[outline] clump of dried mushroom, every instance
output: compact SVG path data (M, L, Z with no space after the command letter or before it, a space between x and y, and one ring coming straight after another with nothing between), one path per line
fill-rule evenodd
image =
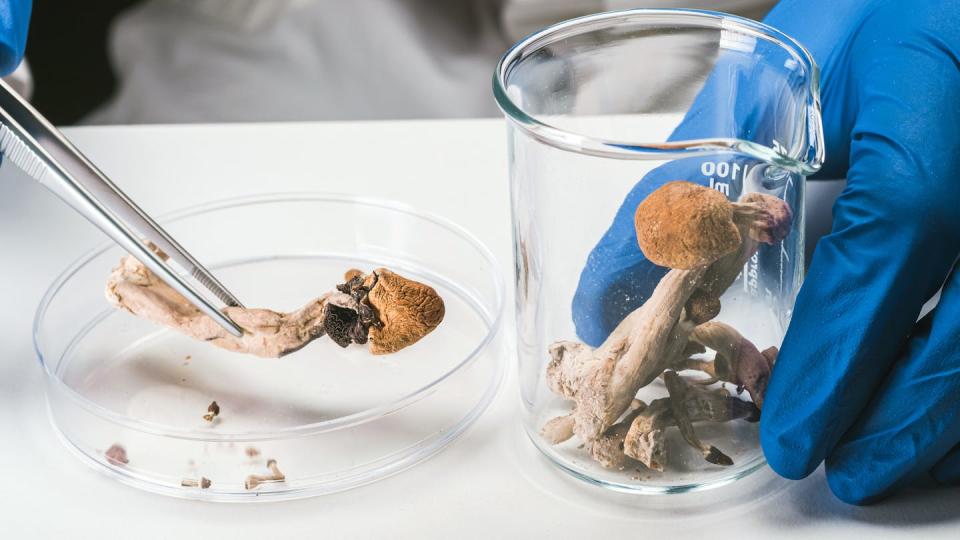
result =
M444 302L433 288L383 268L365 274L359 270L348 270L344 283L295 311L286 313L265 309L228 307L223 310L244 332L239 338L231 335L156 276L129 254L122 258L118 267L113 270L106 287L106 296L113 305L154 322L174 328L189 336L231 351L251 354L263 357L279 357L297 351L312 341L325 335L342 348L354 343L362 345L368 343L371 354L393 353L417 342L440 324L444 315Z
M127 465L129 461L125 447L119 444L115 443L108 448L104 453L106 460L111 464L117 466Z
M209 489L212 485L212 481L205 477L201 477L200 479L189 478L185 478L181 480L181 487L191 487L195 488L198 487L202 489Z
M258 475L251 474L246 477L244 485L246 490L252 490L266 483L285 481L285 476L279 468L275 459L269 459L266 464L270 474Z
M212 422L219 416L220 412L220 407L216 401L212 401L210 405L208 406L207 411L203 416L205 421Z
M651 262L670 268L647 301L621 321L600 347L593 349L582 343L562 340L551 345L546 379L552 391L573 402L572 412L546 422L541 435L554 445L577 435L593 458L603 466L622 469L637 461L652 470L662 471L667 461L664 431L675 426L685 441L700 452L708 463L731 465L734 461L719 449L701 442L694 429L695 422L726 422L737 419L758 420L767 383L778 350L774 347L762 351L728 324L711 320L720 313L720 297L736 279L745 263L763 243L776 244L789 233L792 217L790 206L778 198L758 193L747 193L737 203L730 203L722 193L693 183L678 181L665 184L645 199L636 209L635 224L640 249ZM668 395L647 404L636 398L638 391L662 376ZM724 387L710 388L714 382L728 382L749 393L750 401L729 394ZM679 374L687 369L705 372L707 379L687 379ZM716 352L712 360L697 359L708 347Z

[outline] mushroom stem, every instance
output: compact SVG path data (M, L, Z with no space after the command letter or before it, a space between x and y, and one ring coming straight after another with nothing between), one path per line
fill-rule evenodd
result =
M624 454L629 457L638 461L651 470L662 472L665 468L667 453L664 443L664 432L666 428L675 424L668 398L661 398L651 402L649 406L631 422L631 426L624 438Z
M245 489L249 490L254 489L263 483L272 482L280 482L285 480L285 476L278 468L276 460L270 459L267 463L267 467L272 473L268 475L250 475L245 478Z

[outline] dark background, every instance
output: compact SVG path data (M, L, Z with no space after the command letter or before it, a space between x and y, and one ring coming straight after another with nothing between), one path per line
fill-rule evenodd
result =
M135 4L139 0L34 0L26 53L34 79L34 92L31 102L56 125L69 125L75 123L111 95L115 86L115 79L107 57L107 29L118 13Z

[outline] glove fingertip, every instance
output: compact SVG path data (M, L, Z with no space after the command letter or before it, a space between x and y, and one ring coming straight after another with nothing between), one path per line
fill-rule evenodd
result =
M766 409L761 416L760 439L762 449L768 464L778 475L791 480L798 480L808 477L819 465L819 460L815 462L810 458L812 452L802 444L797 444L789 435L778 430L775 423L768 421Z
M851 471L845 468L835 468L827 466L826 477L828 486L833 494L841 501L848 504L860 506L867 505L877 501L882 495L873 493L865 487L864 482L860 479L855 471Z

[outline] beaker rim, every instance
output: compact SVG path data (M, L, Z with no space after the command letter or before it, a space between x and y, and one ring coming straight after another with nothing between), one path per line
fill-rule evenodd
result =
M823 131L820 114L819 69L810 52L793 38L771 26L739 16L708 10L683 9L639 8L603 12L570 19L544 28L522 39L505 52L496 66L493 78L493 91L496 102L507 118L533 138L560 149L591 155L621 159L670 159L722 152L736 152L762 160L793 172L809 175L819 170L824 160ZM525 111L508 95L506 82L512 68L519 61L547 45L576 34L585 27L604 28L615 22L648 18L675 17L678 24L688 24L692 29L709 23L719 29L728 29L760 37L779 46L807 69L807 105L804 116L807 139L806 144L790 154L785 154L782 149L739 138L723 137L681 140L664 142L617 140L588 135L557 127Z

